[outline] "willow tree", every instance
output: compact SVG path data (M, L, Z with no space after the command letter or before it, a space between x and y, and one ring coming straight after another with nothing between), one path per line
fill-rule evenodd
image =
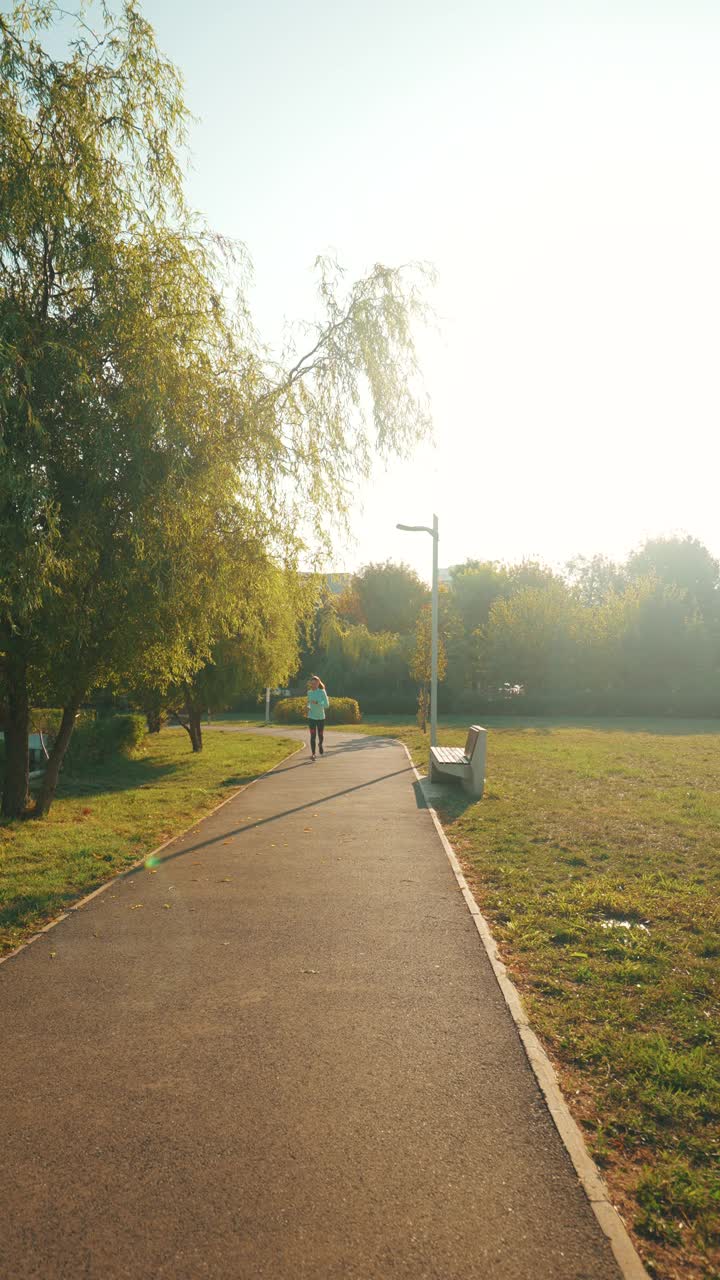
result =
M206 710L255 693L260 688L286 684L299 666L302 640L313 618L320 585L313 575L300 573L292 563L282 564L260 552L252 558L244 547L240 565L243 576L243 589L231 632L223 636L213 647L209 659L198 669L174 681L163 681L168 666L164 662L159 672L146 672L140 687L135 686L133 694L151 720L153 710L172 714L187 732L194 752L202 750L201 716Z
M27 802L27 731L30 698L38 687L65 709L36 811L47 813L78 708L90 690L151 669L164 684L190 679L207 662L218 639L252 626L253 600L245 570L261 554L277 565L296 566L309 536L319 536L328 503L315 501L319 475L338 514L347 508L358 476L368 475L374 454L404 453L429 425L419 392L411 323L422 307L414 278L381 266L348 288L333 264L318 264L322 319L310 328L303 348L274 363L255 341L243 298L227 305L237 261L232 246L210 232L186 206L179 168L187 118L178 73L160 53L137 3L128 0L116 16L106 10L95 34L79 19L64 57L50 56L42 37L61 13L54 3L23 3L0 19L0 396L0 665L7 759L2 813L17 817Z

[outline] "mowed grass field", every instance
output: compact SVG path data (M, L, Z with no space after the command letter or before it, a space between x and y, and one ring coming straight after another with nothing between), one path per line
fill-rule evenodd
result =
M279 738L213 731L204 735L204 751L193 756L186 733L181 730L164 730L158 735L148 736L140 753L133 759L118 758L108 766L95 768L88 774L62 775L58 795L48 818L42 821L0 822L0 955L7 953L68 906L200 818L233 792L277 763L297 747L297 743Z
M720 1071L718 1001L720 965L720 725L716 722L597 722L590 725L536 721L522 725L506 719L489 725L486 794L475 804L450 784L439 815L533 1021L557 1069L567 1098L652 1275L675 1280L707 1280L720 1276ZM411 724L375 724L363 725L364 732L390 734L406 742L421 773L426 771L428 740ZM467 724L439 730L441 745L463 745Z

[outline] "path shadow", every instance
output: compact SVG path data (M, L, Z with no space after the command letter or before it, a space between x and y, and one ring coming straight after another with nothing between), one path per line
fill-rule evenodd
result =
M337 754L350 751L358 751L396 746L398 745L398 740L388 737L376 737L367 735L361 738L353 739L341 745L333 743L326 746L326 754Z
M174 763L161 763L146 759L122 760L121 766L98 768L93 777L89 766L76 773L62 771L58 783L57 798L91 796L124 791L152 785L160 779L176 772L180 766ZM41 777L34 782L37 789L40 785Z
M326 742L324 754L326 758L347 752L367 750L371 748L398 746L397 739L386 738L362 737L343 744L331 744ZM303 758L299 751L295 751L285 762L257 778L258 782L263 782L283 773L310 763L309 753ZM292 739L307 750L307 740Z
M302 804L264 818L231 829L225 828L217 836L177 850L172 853L157 859L158 866L184 855L212 847L234 836L272 824L281 819L309 810L316 810L321 805L335 799L375 785L388 779L411 772L411 767L409 764L403 768L341 790L319 798L315 798ZM274 770L272 775L264 775L257 782L265 781L283 770Z
M441 784L428 784L428 779L424 778L413 783L417 809L435 809L442 823L455 821L470 807L479 802L465 791L460 780L451 779Z

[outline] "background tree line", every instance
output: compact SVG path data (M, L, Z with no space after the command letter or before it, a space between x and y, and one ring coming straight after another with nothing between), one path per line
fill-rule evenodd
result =
M717 560L692 536L652 539L619 565L602 556L573 559L561 573L533 561L512 565L470 560L453 568L440 593L441 668L447 656L438 707L445 712L517 711L538 713L720 715L720 572ZM303 670L320 669L334 693L357 697L364 711L411 713L415 709L429 625L427 588L406 565L367 565L340 595L328 596L316 616L310 647L303 657Z

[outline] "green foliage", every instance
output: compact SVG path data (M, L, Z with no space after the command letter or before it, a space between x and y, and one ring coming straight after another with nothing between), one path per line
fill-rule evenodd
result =
M669 540L647 546L647 556L637 552L626 567L614 565L602 557L570 562L567 582L536 565L510 567L493 579L492 566L484 567L483 584L498 587L484 623L469 631L479 614L468 611L468 591L478 571L455 572L453 593L463 626L463 638L451 653L451 696L456 707L465 701L458 689L457 669L465 672L459 688L467 688L472 670L480 698L494 699L503 685L521 685L524 693L511 710L528 712L645 713L705 714L720 707L720 653L712 610L716 605L715 561L694 541ZM679 563L692 587L680 585ZM705 569L702 589L699 565ZM698 602L704 591L704 612ZM654 570L664 565L664 577ZM639 577L640 568L653 570Z
M625 568L617 565L601 554L589 558L579 555L567 563L566 568L567 579L573 594L584 606L602 606L615 593L621 593L627 582L627 573Z
M390 633L373 633L363 624L347 625L338 618L332 606L326 606L320 614L316 624L316 640L312 657L305 657L304 668L307 672L318 670L326 684L339 695L357 696L365 708L379 699L383 707L387 706L387 697L402 698L412 707L415 696L414 688L408 677L407 666L412 638Z
M361 720L361 711L358 703L355 699L348 697L333 697L329 699L330 706L325 709L325 723L330 724L358 724ZM303 697L294 697L279 700L275 705L273 712L273 719L280 723L294 724L307 723L307 700Z
M431 605L425 604L417 617L415 634L415 645L410 659L409 671L412 678L418 685L427 684L431 681L432 667L432 614ZM438 624L438 642L437 675L439 683L444 680L447 669L447 657L444 637Z
M32 708L30 715L30 732L35 733L43 733L53 737L58 731L62 715L62 708ZM76 717L76 726L92 724L95 719L95 710L80 710Z
M414 629L419 610L428 597L428 588L408 566L387 561L381 564L368 564L353 578L352 588L359 605L360 621L364 622L370 632L383 633L408 634Z
M210 661L195 674L189 683L192 697L204 708L222 708L255 693L259 688L282 686L295 674L300 662L300 644L304 631L310 623L318 596L318 582L313 576L299 573L289 566L282 571L271 561L258 559L254 565L252 577L246 584L234 633L220 640L213 648Z
M468 560L463 564L453 567L450 572L452 594L455 608L460 617L465 632L469 634L487 623L491 606L496 599L509 593L509 576L507 570L495 562L482 562L475 560Z
M507 565L469 560L451 570L449 588L440 590L440 628L448 663L440 702L442 711L465 711L473 717L495 711L504 714L720 714L720 582L715 561L695 539L668 539L648 544L621 566L599 556L569 562L566 578L533 561ZM416 636L371 631L359 618L362 612L354 582L343 595L326 601L316 617L313 646L303 660L303 670L320 670L335 691L357 693L367 713L412 713L418 688L401 670L417 656L414 668L429 670L429 642L419 651ZM507 696L505 686L521 688L519 696Z
M654 578L665 587L675 588L688 603L708 616L718 618L718 597L717 592L720 569L718 562L698 540L689 536L684 538L675 537L651 539L629 557L626 574L633 580Z
M423 732L425 732L427 718L430 713L432 704L431 692L432 668L432 604L424 604L418 615L415 632L415 645L409 661L409 674L418 686L418 722ZM444 681L447 669L447 653L443 633L438 619L437 683Z
M565 585L554 583L548 587L525 586L509 597L496 600L491 607L484 638L486 671L490 682L499 685L505 682L524 685L531 690L544 687L551 681L557 682L559 672L567 679L568 663L572 657L573 622L571 602Z
M31 697L77 708L91 687L136 683L159 692L186 683L213 658L223 637L237 640L243 655L231 664L244 680L289 670L296 656L296 631L305 614L296 580L307 537L329 538L326 504L315 501L318 483L332 495L332 509L341 517L374 457L407 452L429 427L427 407L418 390L412 323L423 311L422 274L376 266L367 278L347 287L335 263L319 262L319 292L323 311L304 352L291 351L282 365L271 361L255 336L241 287L237 307L226 305L245 275L242 255L203 225L185 203L180 174L187 113L177 71L161 54L136 2L97 13L97 39L79 17L63 58L50 55L41 38L63 11L31 0L0 20L0 144L3 156L0 203L0 699L26 684ZM270 632L265 624L278 573L287 589L284 624Z
M132 713L102 717L76 726L66 758L66 764L71 772L94 765L107 763L115 756L132 756L144 743L147 732L147 724L144 716Z
M326 719L329 724L359 724L362 718L358 701L350 697L334 697L329 699L330 705L326 710Z

